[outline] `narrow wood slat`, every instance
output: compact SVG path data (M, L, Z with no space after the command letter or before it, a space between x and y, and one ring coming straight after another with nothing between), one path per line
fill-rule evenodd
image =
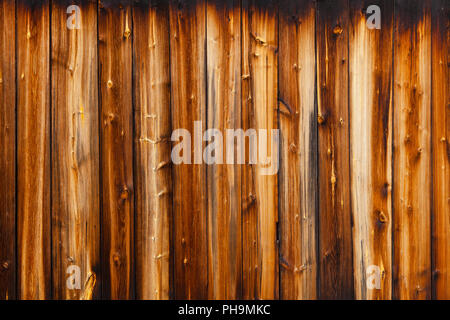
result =
M248 26L243 27L243 32L248 32L242 39L249 42L245 46L244 52L249 56L242 59L248 59L248 66L249 88L245 88L244 97L251 100L251 109L246 111L250 113L243 119L250 120L250 128L256 130L258 135L258 163L252 167L252 187L246 186L244 197L248 197L246 206L255 206L255 216L250 217L247 211L244 225L249 222L253 225L245 225L244 246L248 247L255 246L247 252L251 254L257 253L254 258L244 257L244 263L251 262L255 264L242 266L245 270L256 269L245 275L247 281L251 283L254 292L244 292L244 297L267 299L275 299L279 297L278 256L277 228L278 218L278 195L277 174L279 164L277 154L272 153L273 140L272 129L278 129L277 116L277 84L278 16L278 6L276 1L251 1L243 3L243 11L248 11L245 20ZM259 155L262 146L266 148L267 158ZM261 129L266 131L267 137L261 136ZM278 145L274 145L274 149L278 151ZM264 164L265 160L269 160L269 164ZM251 182L246 176L246 183ZM243 77L247 77L247 73L243 73ZM246 103L243 107L250 107ZM275 171L271 172L271 166Z
M98 102L97 35L97 5L87 0L73 1L66 0L52 3L52 64L51 68L52 108L52 246L53 299L80 299L85 291L87 281L92 274L96 275L97 283L100 279L100 232L99 183L99 147ZM67 287L68 266L80 267L80 289ZM95 285L93 295L94 299L100 297L99 286ZM72 5L77 5L80 10L67 14L67 10ZM80 29L69 29L67 22L70 16L73 20L69 20L71 28L78 27Z
M98 22L99 28L99 52L101 115L100 119L101 131L102 211L102 284L103 298L118 299L129 299L134 297L134 255L133 250L134 232L133 143L132 78L132 16L130 0L104 0L99 3Z
M0 251L0 300L16 299L16 294L16 195L16 161L15 157L16 149L16 119L16 75L15 70L16 66L15 43L15 2L11 0L5 0L0 3L0 20L2 24L0 34L0 46L2 54L0 62L0 173Z
M18 0L17 5L17 96L17 122L17 157L17 208L18 230L18 294L21 299L47 299L51 297L51 237L50 222L51 218L50 207L51 182L50 171L50 54L49 1L32 1Z
M349 56L350 70L350 129L351 165L351 198L354 221L353 234L355 299L390 299L392 290L392 239L391 235L392 217L391 189L392 181L392 76L393 0L366 1L352 0L350 4ZM374 4L380 8L381 29L368 29L367 21L376 13L366 13L368 8Z
M395 0L394 54L394 149L394 256L394 299L429 299L431 295L431 247L430 220L431 190L431 104L431 15L429 2L425 1Z
M450 147L449 143L450 135L450 67L449 63L450 47L450 28L449 24L450 8L450 2L443 0L434 0L432 10L432 29L431 34L432 50L432 125L433 189L433 245L434 269L434 298L439 299L450 299L450 162Z
M205 62L206 48L206 9L204 0L170 0L170 9L171 85L171 98L172 130L185 129L190 133L191 143L191 149L194 150L195 141L202 146L202 134L206 127L206 66ZM179 299L206 299L208 295L207 245L207 210L206 165L202 163L202 148L197 152L191 152L191 158L192 164L179 164L173 166L173 221L174 279L175 286L174 298ZM195 134L193 126L196 120L200 125ZM174 141L174 145L181 143Z
M141 299L168 299L170 295L171 269L171 256L170 243L172 208L172 187L170 157L170 142L171 128L170 105L170 65L168 0L152 0L150 1L136 1L133 10L133 23L136 27L134 35L133 48L134 70L135 142L136 227L135 234L136 262L136 298Z
M317 117L315 109L315 7L313 2L308 0L299 1L289 0L280 1L279 42L279 116L281 134L280 169L279 181L280 201L280 299L317 299L317 243L316 222L317 169Z
M318 92L319 180L319 220L320 298L325 299L349 299L353 297L352 244L350 194L349 190L350 180L349 153L348 72L348 31L349 27L348 4L346 0L333 1L327 0L318 2L317 33L317 66L318 70L317 81Z
M241 129L241 81L240 2L235 0L210 0L207 4L207 109L207 130L219 130L220 132L211 132L208 144L217 143L222 143L222 152L219 151L220 147L215 149L214 154L216 161L207 167L208 213L208 286L210 299L236 299L241 297L242 246L241 237L241 166L237 164L230 164L228 157L229 152L234 154L233 161L237 161L237 150L235 146L236 140L233 140L232 151L228 149L226 129Z

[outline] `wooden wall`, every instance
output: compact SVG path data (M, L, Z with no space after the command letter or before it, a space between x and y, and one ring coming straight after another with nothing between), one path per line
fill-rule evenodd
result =
M449 77L450 5L446 0L421 1L417 0L100 0L0 0L0 8L0 210L0 299L450 299L450 81ZM280 129L279 170L275 175L262 175L262 164L204 164L201 153L191 152L192 164L171 164L171 135L174 129L184 128L205 147L202 136L194 136L194 127L201 125L202 134L207 129ZM368 29L366 9L372 4L381 8L381 29ZM69 289L67 268L74 265L81 269L81 289ZM79 6L79 29L68 29L67 20L74 17L68 6ZM371 265L380 267L380 288L372 288Z

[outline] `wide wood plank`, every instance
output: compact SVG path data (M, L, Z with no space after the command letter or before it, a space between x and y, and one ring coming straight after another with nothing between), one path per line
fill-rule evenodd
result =
M133 10L133 25L136 25L133 44L134 74L135 160L136 215L135 234L136 262L136 298L141 299L168 299L170 295L171 269L171 257L170 242L172 210L172 187L170 157L171 147L170 142L171 128L170 105L170 73L169 28L168 1L164 0L136 1Z
M429 299L431 295L431 238L430 227L431 193L431 134L431 20L430 3L427 1L395 0L394 54L394 149L394 259L394 299Z
M450 147L449 143L450 135L450 62L449 58L450 52L450 28L449 24L450 8L450 2L443 0L434 0L432 10L432 29L431 34L432 50L432 128L433 202L433 255L434 265L433 276L434 298L439 299L450 299L450 162Z
M349 140L348 83L348 31L349 27L348 6L348 1L344 0L333 1L325 0L317 3L318 8L317 27L317 66L318 110L319 180L319 219L320 299L349 299L353 297L352 243L350 193Z
M98 282L100 281L100 227L99 188L99 138L98 115L98 79L97 56L97 5L88 0L72 1L67 0L52 3L52 81L52 219L53 299L81 299L86 289L87 281L94 273ZM70 265L81 268L79 288L67 287L68 269ZM95 285L93 295L94 299L100 297L99 286ZM80 11L76 8L68 15L67 10L71 5L77 5ZM67 22L69 15L73 20L69 29Z
M51 182L50 171L50 49L49 1L32 1L18 0L17 5L17 96L17 161L17 198L18 240L18 294L21 299L47 299L51 297L51 239L50 222L51 218L50 207Z
M243 261L256 263L250 266L243 265L244 269L252 268L257 269L252 272L256 282L253 293L243 295L247 297L266 299L277 299L279 294L278 259L277 224L278 220L278 193L277 176L279 164L278 159L279 152L277 142L273 140L273 130L278 129L277 116L277 88L278 12L278 6L276 1L250 1L243 4L243 11L249 11L246 20L249 26L243 27L243 32L249 32L242 39L249 42L244 52L248 54L248 58L249 73L243 73L242 78L249 76L250 88L247 99L251 99L251 109L248 117L251 122L250 129L256 130L258 137L258 160L252 169L252 181L254 188L248 196L245 206L255 205L257 223L246 218L245 222L250 221L254 224L245 228L251 228L250 233L244 236L248 241L253 234L253 242L246 241L245 246L255 246L257 254L256 259ZM265 155L260 156L263 149L267 151ZM265 132L266 136L260 134ZM273 149L277 152L274 155ZM244 98L248 88L244 93ZM246 274L247 279L251 281Z
M0 300L16 299L16 232L16 158L15 160L16 147L15 143L16 139L16 66L15 43L15 1L9 0L5 0L0 3L0 19L1 23L0 40L0 46L2 54L0 62L0 173L0 196Z
M134 297L134 254L133 250L134 232L133 145L132 76L132 16L130 0L104 0L99 3L98 21L99 43L100 93L101 109L100 118L101 124L102 218L102 277L103 298L118 299L129 299Z
M207 167L208 213L208 298L213 299L235 299L241 296L242 247L241 238L241 165L237 162L239 157L235 139L230 147L227 142L228 136L226 130L241 129L241 81L240 2L235 0L210 0L207 4L207 121L208 130L217 130L221 132L212 132L208 138L211 143L223 143L222 154L215 148L216 161Z
M350 0L349 56L350 70L350 136L351 158L351 201L354 220L353 229L354 275L355 299L390 299L392 288L392 239L391 235L392 217L391 189L392 183L392 71L393 0L366 1ZM380 8L381 29L369 29L367 25L368 19L376 12L367 13L367 9L374 4Z
M279 43L279 117L281 134L280 169L279 179L280 201L280 223L279 227L280 237L280 299L317 299L317 243L316 239L317 189L317 117L315 109L315 6L313 2L308 0L297 1L293 0L280 1Z
M207 210L206 167L202 160L203 148L194 151L194 144L203 145L202 140L203 130L206 130L206 66L205 62L206 48L206 9L204 0L170 0L170 9L171 85L171 106L172 130L185 129L190 133L191 145L191 164L182 163L173 166L173 212L174 288L174 298L179 299L206 299L208 295L207 240ZM194 133L195 121L198 129ZM180 143L173 141L174 145Z

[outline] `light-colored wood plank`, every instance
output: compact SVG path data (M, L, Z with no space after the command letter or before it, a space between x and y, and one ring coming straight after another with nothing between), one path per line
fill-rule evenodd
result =
M133 129L132 90L132 23L131 0L122 1L116 0L102 0L99 4L98 20L99 44L99 55L101 114L100 120L101 132L102 212L102 284L103 298L110 299L129 299L134 297L134 218L133 159Z
M235 0L220 1L216 0L210 0L207 4L207 99L207 128L220 130L223 145L222 156L215 164L208 165L207 172L208 206L208 298L213 299L236 299L241 297L242 246L241 239L241 165L227 163L228 147L226 129L241 129L241 76L240 23L240 2ZM233 145L234 161L237 161L237 148ZM210 140L220 139L220 135L216 135Z
M17 4L17 100L17 158L17 205L18 233L18 294L21 299L47 299L51 297L51 243L50 222L51 218L50 205L51 183L50 168L50 39L49 1L31 1L19 0Z
M97 56L97 5L87 0L52 2L52 24L51 28L52 38L52 137L52 247L53 299L80 299L84 291L88 279L94 272L100 280L100 227L99 188L99 138L98 115L98 79ZM67 268L73 265L80 268L80 289L67 288ZM73 18L79 19L79 29L69 29L67 25L68 16L67 9L72 5L77 5L81 11L73 13ZM96 286L93 293L93 298L99 298L100 288Z
M350 0L349 56L350 70L350 119L351 175L351 198L354 221L353 228L354 274L355 299L390 299L392 290L392 204L391 199L392 177L392 62L393 4L391 0L368 1ZM368 29L367 18L372 14L366 14L367 8L372 5L380 7L381 29Z
M135 136L135 171L136 205L135 243L136 253L136 298L141 299L168 299L170 295L171 269L170 234L172 211L172 187L170 158L171 148L170 142L171 128L170 103L170 65L168 0L152 0L150 1L136 1L133 10L133 23L136 27L133 40L134 76Z
M315 109L315 6L313 2L308 0L297 1L293 0L280 1L279 42L279 115L281 138L279 187L280 193L280 298L285 299L317 299L317 243L316 239L317 179L317 117Z
M431 72L431 20L430 3L426 1L395 0L394 55L394 169L393 175L394 194L394 298L407 300L412 299L429 299L431 295L431 240L430 227L431 193Z

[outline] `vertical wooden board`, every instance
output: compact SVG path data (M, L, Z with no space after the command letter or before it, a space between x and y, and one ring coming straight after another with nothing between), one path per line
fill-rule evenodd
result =
M308 0L299 1L289 0L280 1L279 42L279 115L281 137L281 147L279 183L280 198L280 299L317 299L317 258L316 225L317 163L317 123L315 109L315 7L313 2Z
M173 166L173 178L174 278L175 299L206 299L208 295L207 248L207 208L206 165L202 163L202 134L206 127L206 55L206 8L204 0L170 0L171 85L171 104L172 130L185 129L190 133L192 150L197 142L198 148L197 152L191 152L192 164L181 163ZM194 133L194 124L197 120L197 129ZM182 150L189 153L191 150Z
M241 166L237 164L230 164L228 155L234 155L233 162L237 162L237 149L233 143L232 148L228 149L226 129L241 129L241 83L240 2L235 0L220 1L216 0L209 0L207 6L207 112L207 130L219 130L220 132L211 131L210 143L223 143L222 153L216 148L213 156L216 160L207 167L208 208L208 286L210 299L236 299L241 297L242 252L241 231Z
M248 40L250 95L252 103L252 129L255 129L258 135L258 160L253 169L254 197L251 201L255 201L256 209L257 224L252 226L257 229L255 240L258 249L257 262L254 267L257 268L257 297L263 299L277 299L279 294L278 257L277 226L278 220L278 187L277 182L278 164L278 143L272 140L274 130L278 129L277 116L277 84L278 16L278 6L276 1L250 1L244 10L248 10L248 35L244 38ZM266 148L268 159L261 157L261 147ZM261 136L262 132L267 132L267 137Z
M52 97L52 247L53 299L77 299L84 298L85 290L92 290L85 287L90 276L98 278L100 265L100 237L99 178L98 76L97 59L97 5L86 0L74 1L64 1L52 2L52 53L51 79ZM74 273L77 267L80 268L80 288L71 288L66 285L68 273ZM98 284L93 291L94 298L100 298Z
M350 74L350 137L351 159L351 201L354 220L353 231L354 273L355 297L359 299L390 299L392 290L392 239L391 235L392 207L391 198L392 140L392 54L393 14L393 0L366 1L350 0L349 52ZM369 29L368 24L376 12L366 13L371 5L380 7L380 29ZM377 282L377 275L381 276L379 286Z
M17 93L17 122L18 131L17 144L17 173L17 199L18 239L18 293L21 299L47 299L51 297L51 259L50 200L51 188L50 165L50 55L49 1L29 1L19 0L17 4L17 72L18 76Z
M101 118L101 139L102 203L102 284L103 298L118 299L129 299L134 297L134 271L133 234L134 228L133 152L132 71L132 38L131 31L132 27L131 0L104 0L99 2L98 22L99 41L99 50Z
M246 154L245 164L242 169L241 205L242 235L242 298L248 300L259 299L259 294L260 290L258 262L259 243L257 242L258 226L258 220L256 206L255 188L254 181L255 165L250 164L248 155ZM241 3L241 101L241 113L243 130L247 130L254 127L253 120L254 112L251 93L250 68L250 26L249 21L250 15L249 4L249 0L242 0ZM248 151L247 144L244 149Z
M136 27L134 35L133 48L134 71L135 139L135 174L136 196L136 228L135 232L136 264L136 298L141 299L169 299L171 276L170 253L170 234L172 211L172 187L170 157L170 141L171 129L170 106L170 64L168 0L135 1L133 11L133 23Z
M16 165L15 153L16 147L15 143L16 137L16 80L15 31L15 2L11 0L5 0L0 3L0 21L2 21L2 27L0 33L0 46L2 54L0 62L0 173L0 196L0 300L16 299L16 220L15 216L16 208L16 197L15 193L16 185L15 179Z
M348 86L348 1L344 0L334 1L327 0L318 2L317 33L317 69L318 104L319 186L319 221L320 299L349 299L353 297L352 244L350 194L349 141Z
M434 298L439 299L450 299L450 166L449 162L450 154L449 140L450 136L450 80L449 76L450 34L449 18L450 14L450 2L443 0L434 0L432 10L432 29L431 33L432 43L432 118L433 196L433 228L434 288Z
M431 295L430 207L431 203L431 164L430 160L431 144L431 36L430 5L427 1L422 2L407 0L395 0L394 54L394 171L393 175L394 185L394 298L401 299L429 299Z

